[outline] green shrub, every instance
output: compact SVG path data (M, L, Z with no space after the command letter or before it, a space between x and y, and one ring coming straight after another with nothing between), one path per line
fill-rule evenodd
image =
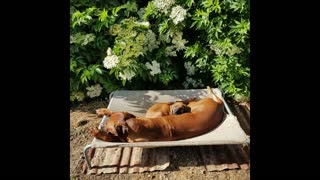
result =
M207 85L221 88L226 95L238 101L247 101L250 97L250 87L249 80L250 74L249 63L250 45L249 41L250 25L249 16L250 12L248 2L244 0L205 0L199 1L189 0L185 1L179 0L127 1L111 1L71 0L70 41L70 84L71 92L70 101L81 101L87 98L95 98L100 97L120 88L133 89L185 88L203 88Z

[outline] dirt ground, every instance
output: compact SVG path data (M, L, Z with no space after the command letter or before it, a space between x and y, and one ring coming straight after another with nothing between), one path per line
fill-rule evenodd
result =
M163 171L129 174L113 174L91 175L86 175L82 173L82 164L84 161L84 157L82 152L85 145L89 144L93 139L87 132L88 127L98 126L99 122L102 120L95 115L95 109L105 107L107 107L107 102L97 101L88 103L84 103L70 109L70 179L73 180L79 179L88 180L111 179L122 180L140 180L145 179L174 180L195 179L199 180L206 179L241 180L246 180L250 179L250 170L229 170L218 172L206 172L202 162L198 151L195 151L194 147L172 147L170 150L170 165L167 169Z

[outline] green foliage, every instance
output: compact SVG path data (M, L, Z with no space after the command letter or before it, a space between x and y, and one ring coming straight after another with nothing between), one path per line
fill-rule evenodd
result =
M222 1L216 0L204 0L197 3L192 19L193 21L191 25L196 31L200 31L200 35L194 40L198 42L192 46L189 46L185 51L185 57L188 58L194 59L198 66L202 68L205 71L210 71L214 83L218 85L226 94L238 101L244 101L250 99L250 85L249 81L250 77L249 68L249 34L250 30L249 11L249 7L246 1L242 0L226 0Z
M178 88L202 88L208 85L221 88L226 95L238 101L245 101L250 99L250 70L249 65L250 43L250 22L249 18L250 12L248 1L244 0L202 0L198 1L188 0L162 1L162 4L155 0L146 2L133 0L129 1L112 1L102 0L98 1L84 0L71 0L70 15L70 101L82 101L89 97L87 92L94 88L87 88L99 84L102 88L102 94L96 97L104 97L109 93L120 88L133 89ZM173 9L178 10L173 13Z

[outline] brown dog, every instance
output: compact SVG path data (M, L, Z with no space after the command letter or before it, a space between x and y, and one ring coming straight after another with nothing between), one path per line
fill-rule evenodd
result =
M223 118L223 104L220 98L219 98L212 93L210 88L208 86L209 93L213 95L213 98L205 98L198 101L191 102L187 105L191 108L191 113L185 113L178 115L171 115L153 118L148 118L136 117L130 113L122 112L113 112L106 110L105 115L111 116L105 126L107 131L113 135L100 132L102 131L97 132L96 129L92 131L93 136L99 139L107 141L121 141L132 142L155 141L168 141L184 139L194 137L208 132L218 126L221 122ZM117 132L115 133L108 131L109 122L114 126Z
M193 99L183 100L185 101L180 101L165 103L159 103L155 104L148 109L146 113L146 118L155 118L170 115L175 115L182 114L187 112L191 112L191 108L188 106L187 106L190 102L195 101L195 98L191 98Z
M97 138L106 141L127 141L121 137L125 134L124 133L128 131L127 125L126 127L125 124L125 119L134 118L135 116L127 112L115 113L105 108L101 108L96 110L98 117L101 117L105 115L108 116L113 115L113 118L110 118L103 128L103 131L98 130L98 128L92 128L89 130L92 135ZM188 112L191 112L191 109L187 104L195 100L195 98L191 98L183 101L170 102L166 103L158 103L153 105L147 110L146 114L146 118L155 118L169 115L180 114ZM120 130L121 135L117 134Z

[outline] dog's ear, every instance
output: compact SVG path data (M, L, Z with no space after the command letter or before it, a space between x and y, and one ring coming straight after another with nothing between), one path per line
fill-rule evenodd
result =
M109 141L110 142L114 141L118 141L116 137L111 135L109 135L106 133L100 130L96 127L92 128L90 128L88 132L93 136L98 139L105 141Z
M127 112L122 112L123 116L122 118L118 119L119 120L115 123L115 127L116 131L120 132L120 134L124 134L123 135L127 133L128 133L129 130L127 125L126 122L129 119L137 117L135 116L134 115Z
M184 113L191 112L191 107L187 106L182 107L185 109L183 111Z
M127 118L128 119L135 118L135 116L127 112L122 112L120 113L112 113L114 114L110 117L109 122L106 128L106 131L111 134L115 136L123 135L127 133L128 133L128 127L126 123Z
M138 133L140 129L140 126L137 121L135 121L132 119L128 119L126 122L127 124L130 128L131 129L135 132Z
M131 119L132 118L136 118L136 116L132 114L127 112L123 112L124 116L124 120Z
M112 115L110 114L114 113L110 110L106 108L101 108L96 110L96 114L100 117L105 116L103 115L110 116Z

